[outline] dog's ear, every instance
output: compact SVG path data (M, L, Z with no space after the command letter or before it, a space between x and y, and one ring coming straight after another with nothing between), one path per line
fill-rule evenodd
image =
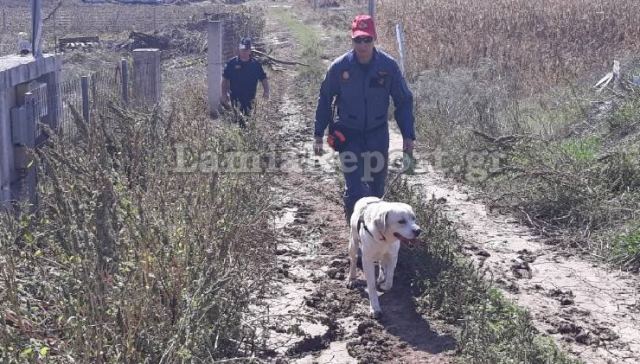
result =
M377 230L383 235L386 233L387 226L388 210L384 210L382 211L378 211L374 220L374 224Z

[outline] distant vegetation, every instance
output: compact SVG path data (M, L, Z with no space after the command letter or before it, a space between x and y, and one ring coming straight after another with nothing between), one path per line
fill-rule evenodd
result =
M380 3L381 18L391 22L399 21L403 23L406 34L410 74L426 69L453 69L461 67L476 67L488 61L495 64L496 77L516 77L533 85L548 81L560 82L572 79L594 69L600 69L611 62L613 58L635 53L640 50L640 26L636 15L640 13L640 3L635 1L603 0L592 1L574 0L531 1L525 0L468 0L450 1L428 0L400 0Z

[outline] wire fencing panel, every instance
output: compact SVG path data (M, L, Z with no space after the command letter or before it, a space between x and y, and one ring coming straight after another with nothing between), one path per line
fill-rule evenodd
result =
M49 105L48 101L46 84L41 84L40 86L35 88L31 90L32 96L34 103L34 114L35 120L42 120L42 118L48 115L49 111ZM40 124L36 124L35 127L35 137L36 145L38 145L46 138L46 134Z
M122 83L120 71L118 67L114 67L110 69L103 69L89 75L89 90L90 120L100 122L100 115L105 114L111 104L120 102L121 98ZM64 140L71 141L79 137L77 123L84 123L82 115L82 96L81 77L65 80L60 86L63 109L60 122L60 132Z
M76 122L74 119L77 115L81 115L82 105L82 98L81 83L79 78L65 80L60 86L60 90L62 99L63 110L61 114L61 119L59 122L60 128L59 132L65 140L70 140L76 137L78 132Z
M122 81L121 72L119 67L114 67L110 69L103 69L92 74L90 78L91 102L92 115L95 120L99 120L99 115L105 114L110 104L119 102L121 99Z

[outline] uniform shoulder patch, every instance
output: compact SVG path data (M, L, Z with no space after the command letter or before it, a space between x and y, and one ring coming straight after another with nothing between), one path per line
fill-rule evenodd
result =
M344 81L348 80L350 77L349 71L345 70L346 71L343 71L341 75L341 79Z

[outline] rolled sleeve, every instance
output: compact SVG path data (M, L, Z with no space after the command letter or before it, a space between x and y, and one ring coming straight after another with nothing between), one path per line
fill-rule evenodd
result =
M394 68L392 85L391 86L391 94L395 108L394 115L398 126L404 139L416 140L415 129L415 122L413 110L413 96L407 85L406 81L396 63Z
M336 78L334 70L332 66L327 72L320 88L320 93L319 95L315 118L315 127L314 136L319 137L323 136L332 116L332 105L333 98L339 93L338 81Z

